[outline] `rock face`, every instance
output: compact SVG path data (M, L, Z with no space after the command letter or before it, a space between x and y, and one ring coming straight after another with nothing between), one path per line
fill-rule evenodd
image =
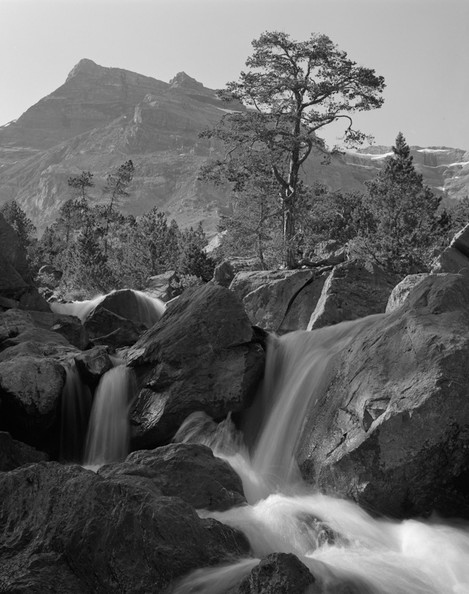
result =
M154 447L165 443L173 436L184 419L193 411L202 410L214 418L221 418L231 411L238 411L248 406L253 396L263 372L264 352L259 343L253 339L253 330L240 302L234 293L227 289L214 285L189 289L167 308L165 316L128 351L129 364L136 370L139 392L131 413L131 422L135 448Z
M307 567L294 555L290 553L274 553L264 558L251 572L249 576L244 579L237 590L237 594L320 594L319 588L314 586L316 580Z
M325 281L323 286L321 295L307 325L307 330L312 330L344 321L356 319L385 311L388 299L397 280L395 276L384 272L380 268L355 261L349 261L335 266Z
M165 273L153 276L147 279L145 293L147 293L153 297L157 298L166 303L181 293L182 292L176 288L179 283L179 278L175 271L167 271Z
M275 332L280 334L299 329L306 329L312 313L319 299L330 268L315 270L293 270L238 272L229 287L241 300L252 323L264 329Z
M131 453L123 463L107 465L103 467L98 471L100 475L110 479L114 477L129 477L130 481L136 476L143 476L150 480L162 495L179 497L197 509L220 510L225 510L245 502L241 480L228 463L214 456L210 448L202 445L190 444L172 444L149 451L141 450Z
M469 432L469 400L467 396L469 344L469 285L463 275L442 274L428 276L415 287L401 307L362 330L337 359L331 378L308 412L298 452L298 458L303 476L323 490L353 498L368 509L394 516L424 515L436 510L441 514L469 517Z
M455 235L449 247L444 250L437 259L432 269L434 273L448 272L460 274L469 275L469 225L466 225L460 232Z
M9 471L26 464L39 462L48 460L47 454L39 451L21 442L12 439L9 433L0 431L0 472L4 472Z
M178 498L157 495L144 480L134 483L108 480L78 466L64 466L54 463L41 463L0 474L0 542L0 583L3 590L20 594L39 594L43 592L63 592L72 593L93 592L120 593L162 592L175 578L197 567L229 562L248 553L247 543L242 535L214 520L201 520L190 506Z
M422 280L428 277L428 273L423 273L419 274L414 274L406 276L402 281L395 286L390 295L386 308L386 313L390 313L402 306L409 294Z

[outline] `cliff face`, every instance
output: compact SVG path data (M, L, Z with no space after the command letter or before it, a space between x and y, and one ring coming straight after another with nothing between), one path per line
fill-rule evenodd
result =
M72 70L63 85L26 111L18 120L0 128L0 203L15 198L41 230L55 219L59 207L70 195L67 178L87 169L95 174L95 201L101 201L100 190L109 171L131 158L137 168L131 195L122 206L123 211L139 215L156 205L183 226L196 225L200 220L209 234L215 233L220 211L228 205L227 193L199 182L197 178L201 166L211 157L218 156L221 146L199 138L199 131L218 122L227 109L241 109L239 105L227 105L218 100L214 92L182 71L168 83L118 68L102 67L84 58ZM362 189L364 181L375 175L388 148L375 147L356 153L348 153L333 158L330 165L324 167L321 156L312 156L305 165L304 173L308 182L320 181L332 189ZM450 196L461 197L469 191L469 155L458 149L414 149L414 159L429 185L447 190Z

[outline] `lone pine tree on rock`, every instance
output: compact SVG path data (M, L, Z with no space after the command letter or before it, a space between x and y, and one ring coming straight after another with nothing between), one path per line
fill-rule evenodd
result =
M300 169L314 148L327 152L324 141L315 135L320 129L334 122L342 120L346 121L345 142L361 143L367 136L354 128L351 113L379 108L383 103L384 77L376 75L373 69L363 67L348 58L346 52L339 50L326 35L314 34L305 42L292 41L287 33L280 32L266 32L251 43L255 52L245 61L249 70L241 72L239 81L228 83L226 89L219 94L224 100L241 102L247 109L227 113L216 128L204 132L205 136L221 139L227 147L227 160L239 151L265 151L269 158L271 172L277 183L283 216L284 263L288 268L296 265L295 240L295 209L300 183Z

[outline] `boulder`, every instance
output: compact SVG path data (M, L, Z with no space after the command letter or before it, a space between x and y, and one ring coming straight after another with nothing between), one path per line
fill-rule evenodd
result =
M86 349L89 345L89 339L88 334L81 322L79 318L70 315L66 315L49 312L32 311L30 314L35 326L39 328L57 333L66 338L69 343L81 350Z
M108 345L114 348L118 348L133 345L148 328L144 324L135 322L110 311L103 307L99 307L94 310L85 321L83 325L89 336L91 342L95 345Z
M402 306L411 291L424 279L428 277L428 273L421 273L419 274L414 274L406 276L403 280L394 287L389 297L385 312L390 313Z
M163 592L174 579L198 567L230 562L249 553L247 541L240 533L214 520L201 519L189 505L176 497L158 496L144 480L134 484L110 480L75 465L64 466L51 462L29 465L0 475L0 583L3 591L21 594L39 594L45 592L77 593L90 592L122 593Z
M180 288L180 281L179 277L175 271L168 271L164 273L150 277L146 281L145 293L152 297L159 299L163 302L167 302L177 296L182 292Z
M455 235L448 248L447 248L439 255L434 264L432 270L433 273L455 273L467 275L469 274L469 223L460 232Z
M288 553L273 553L262 559L258 565L252 569L251 573L243 580L235 592L238 594L321 594L321 589L315 583L315 578L308 568L294 554Z
M131 453L123 463L110 464L102 467L98 472L101 476L111 479L116 476L142 476L150 479L161 494L168 496L175 496L179 497L197 509L220 510L225 510L245 502L241 480L228 463L214 456L210 448L202 445L179 443L161 447L150 451L142 450Z
M252 323L264 329L281 334L300 329L306 329L312 313L319 299L324 284L327 278L327 273L330 269L318 268L320 269L238 272L229 287L241 300Z
M94 347L75 356L74 359L76 366L81 376L85 382L92 386L96 386L103 375L113 367L113 363L109 355L108 347L99 345Z
M305 420L297 451L297 458L304 478L326 492L352 498L367 509L397 517L427 515L435 511L444 515L469 517L469 401L467 391L469 384L469 284L462 275L438 274L423 279L410 293L403 305L389 314L368 322L349 344L336 357L329 377L310 404Z
M26 443L37 445L47 438L50 430L56 420L59 408L60 399L65 382L66 373L64 368L57 360L28 355L24 355L0 362L0 397L2 405L2 413L0 423L0 429L7 430Z
M150 448L167 443L175 433L184 419L193 411L202 410L215 419L221 419L231 411L239 411L249 406L263 373L264 363L264 351L256 338L252 327L240 301L231 290L212 284L188 289L168 307L165 314L127 353L128 364L135 368L138 384L138 394L130 415L135 448Z
M357 261L348 261L334 267L323 284L321 295L307 325L307 329L311 330L349 320L353 320L385 311L388 299L398 279L395 275L387 273L377 266Z
M0 472L4 472L12 470L22 465L44 461L48 460L48 455L37 450L24 443L14 440L8 432L0 431Z
M229 287L235 275L234 269L232 265L229 261L223 261L215 267L212 280L211 282L218 284L224 287Z

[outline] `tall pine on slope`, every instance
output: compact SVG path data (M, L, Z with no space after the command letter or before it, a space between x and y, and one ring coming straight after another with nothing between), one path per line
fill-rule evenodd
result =
M386 160L384 168L375 179L367 183L368 194L364 199L364 205L369 214L369 221L362 233L363 248L367 256L390 271L403 275L428 270L435 248L439 242L439 218L437 212L441 199L432 193L429 187L424 185L422 176L415 170L409 148L402 133L399 131L393 151L393 155Z

